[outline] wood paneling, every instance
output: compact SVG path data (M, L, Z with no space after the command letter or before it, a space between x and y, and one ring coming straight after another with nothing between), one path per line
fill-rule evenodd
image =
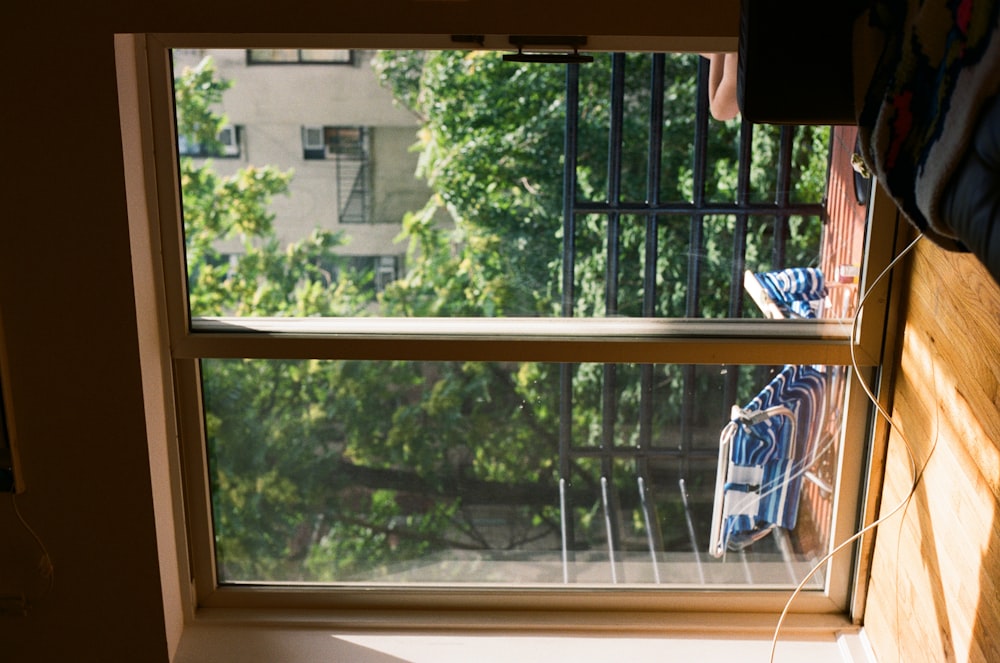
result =
M881 509L884 514L902 502L912 486L907 446L912 450L919 478L914 494L904 510L880 527L877 536L864 623L879 661L967 661L1000 662L1000 346L1000 289L973 257L945 252L923 239L911 260L905 311L906 319L894 387L893 419L899 429L890 436Z

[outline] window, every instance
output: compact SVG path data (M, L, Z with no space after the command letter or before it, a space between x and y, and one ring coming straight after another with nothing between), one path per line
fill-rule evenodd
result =
M366 127L303 127L302 132L304 159L316 159L339 158L362 161L367 158L367 141L368 133Z
M202 144L183 135L178 136L178 152L180 156L187 156L199 158L240 158L242 154L243 128L236 125L225 125L220 129L213 143Z
M383 292L389 284L393 283L401 276L402 256L394 255L380 255L378 256L355 256L351 258L351 268L362 275L363 282L370 282L370 286L376 293Z
M268 64L345 64L349 65L354 63L354 52L346 49L247 49L247 63L251 65Z
M816 180L814 166L830 157L830 131L712 123L702 102L708 72L696 56L597 54L594 65L506 64L493 54L391 51L375 55L396 101L434 111L406 129L420 151L419 174L433 184L399 220L405 265L378 259L371 290L349 269L334 269L342 245L376 240L314 225L290 240L278 231L295 225L316 198L282 200L292 176L262 164L253 166L253 195L230 198L184 190L175 163L160 163L161 200L182 199L182 209L165 210L159 221L174 375L177 384L195 574L200 605L294 604L305 586L322 605L537 606L537 601L602 609L629 600L651 607L729 605L735 596L752 599L760 610L775 609L776 589L792 587L853 524L867 410L849 380L850 329L843 321L856 299L849 294L811 319L768 321L745 292L745 273L821 265L837 251L837 266L860 247L828 245L825 173ZM709 552L721 438L733 405L747 405L791 365L822 375L821 403L809 423L817 441L806 458L792 458L793 473L804 476L798 522L717 559ZM810 585L807 610L842 611L848 590L850 561L829 563ZM346 156L365 146L365 130L344 125L302 130L302 147ZM162 139L171 125L171 73L159 57L152 57L153 109ZM882 324L866 314L859 337L864 363L874 365ZM431 88L415 89L410 67L439 67ZM218 261L226 241L244 242L235 261ZM758 492L756 478L726 482ZM858 256L864 275L874 254ZM194 181L208 174L180 172Z
M371 298L382 292L390 285L403 276L403 266L405 262L403 255L338 255L320 264L320 268L325 271L333 282L347 282Z

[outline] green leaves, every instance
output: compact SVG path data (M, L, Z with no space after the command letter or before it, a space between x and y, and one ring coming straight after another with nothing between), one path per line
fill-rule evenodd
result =
M191 312L196 316L274 316L355 315L369 303L350 280L336 278L342 262L334 250L344 242L342 235L318 228L306 239L282 245L274 229L275 214L269 210L274 196L287 195L294 172L269 166L249 165L228 176L218 175L211 160L197 163L192 158L181 158L180 173ZM185 69L175 81L178 134L202 145L210 145L226 118L213 110L232 83L218 78L212 61L206 58L195 69Z
M381 52L376 57L376 67L408 107L424 120L419 143L420 173L437 192L430 205L454 218L455 232L448 240L461 254L448 262L456 279L449 291L465 315L534 315L552 312L550 260L560 252L558 233L561 227L561 158L563 117L561 69L542 66L513 67L494 53L436 52L406 59L397 52ZM421 70L389 75L400 64ZM410 237L417 242L430 240L426 234ZM426 272L410 283L425 283ZM403 225L406 232L416 230L416 225ZM435 310L448 308L440 301Z
M177 135L191 144L199 145L211 153L220 150L222 146L218 139L219 130L227 123L225 116L218 113L212 108L221 102L223 93L231 86L231 82L223 80L217 77L214 65L210 58L205 58L194 68L186 68L175 80L175 105L177 112Z

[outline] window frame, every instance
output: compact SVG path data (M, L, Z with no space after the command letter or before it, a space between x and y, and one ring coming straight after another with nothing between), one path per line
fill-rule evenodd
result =
M662 363L743 363L752 348L754 363L802 363L851 364L852 348L869 381L878 372L883 383L887 375L878 369L889 312L888 285L881 284L859 317L856 336L843 322L782 322L780 338L773 335L775 323L727 320L725 326L709 321L629 319L473 320L422 320L349 319L312 321L313 329L295 328L296 321L265 319L192 320L188 312L172 101L171 49L189 47L248 47L275 35L147 35L134 41L140 104L137 122L144 172L142 209L130 209L130 219L151 235L149 259L154 279L151 295L161 325L158 351L174 398L165 415L176 423L178 467L173 470L173 487L184 503L173 502L182 520L176 531L181 560L191 579L190 612L225 615L228 609L256 608L258 615L288 615L290 610L311 609L353 625L384 623L385 611L393 611L393 623L417 626L421 623L483 625L503 609L509 627L520 620L537 625L537 611L543 609L552 626L577 624L582 610L592 628L616 612L665 614L733 612L766 615L766 622L783 607L789 591L637 588L494 588L484 594L482 587L321 586L222 586L216 578L198 362L201 357L260 357L390 359L448 359L460 352L465 360L574 361L585 351L588 361ZM795 604L795 614L830 617L839 624L863 578L851 575L855 562L849 553L834 559L823 591L803 593ZM884 221L869 224L861 288L888 263L899 238L890 202L876 193L870 212ZM866 470L864 460L872 439L870 415L852 417L843 436L853 441L850 452L841 444L841 483L861 486ZM855 518L864 495L849 489L836 507L832 538L836 544L855 531ZM414 47L413 36L372 36L370 45ZM867 412L865 395L852 382L847 408ZM448 36L420 38L421 45L446 46ZM528 321L539 325L526 339L523 327ZM344 39L329 35L330 44Z

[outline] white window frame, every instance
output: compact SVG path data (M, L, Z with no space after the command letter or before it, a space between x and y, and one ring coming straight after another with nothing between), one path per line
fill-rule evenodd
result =
M223 586L216 577L199 375L199 358L450 359L490 361L576 361L716 364L752 362L762 364L805 363L850 365L852 350L868 379L877 372L886 326L891 322L888 285L880 284L859 317L854 338L849 325L836 321L786 322L623 319L209 319L191 319L188 312L173 121L170 49L190 47L251 47L265 35L172 35L134 35L118 40L119 77L135 77L138 102L122 118L126 171L136 165L127 181L138 301L155 315L156 338L144 350L158 366L166 394L163 405L166 429L177 433L170 450L176 549L181 578L190 577L190 594L183 596L190 616L231 616L239 608L244 618L286 620L299 609L346 626L386 625L480 627L491 624L502 614L504 626L539 626L539 619L552 628L617 627L626 613L638 628L663 621L666 614L677 624L691 624L691 614L744 613L741 623L767 630L787 599L789 591L634 588L515 588L359 586L285 587ZM835 545L856 531L855 514L872 510L857 487L865 477L867 452L872 435L869 415L854 416L845 427L840 459L841 495L835 510L832 539ZM865 583L864 572L852 577L853 558L849 553L833 558L823 591L805 591L795 602L792 622L829 630L848 624L852 598ZM862 290L887 265L898 243L896 214L884 197L875 196L861 279ZM444 46L449 39L382 35L366 47ZM856 413L868 412L864 394L851 382L847 408ZM329 44L357 46L358 41L330 35Z

